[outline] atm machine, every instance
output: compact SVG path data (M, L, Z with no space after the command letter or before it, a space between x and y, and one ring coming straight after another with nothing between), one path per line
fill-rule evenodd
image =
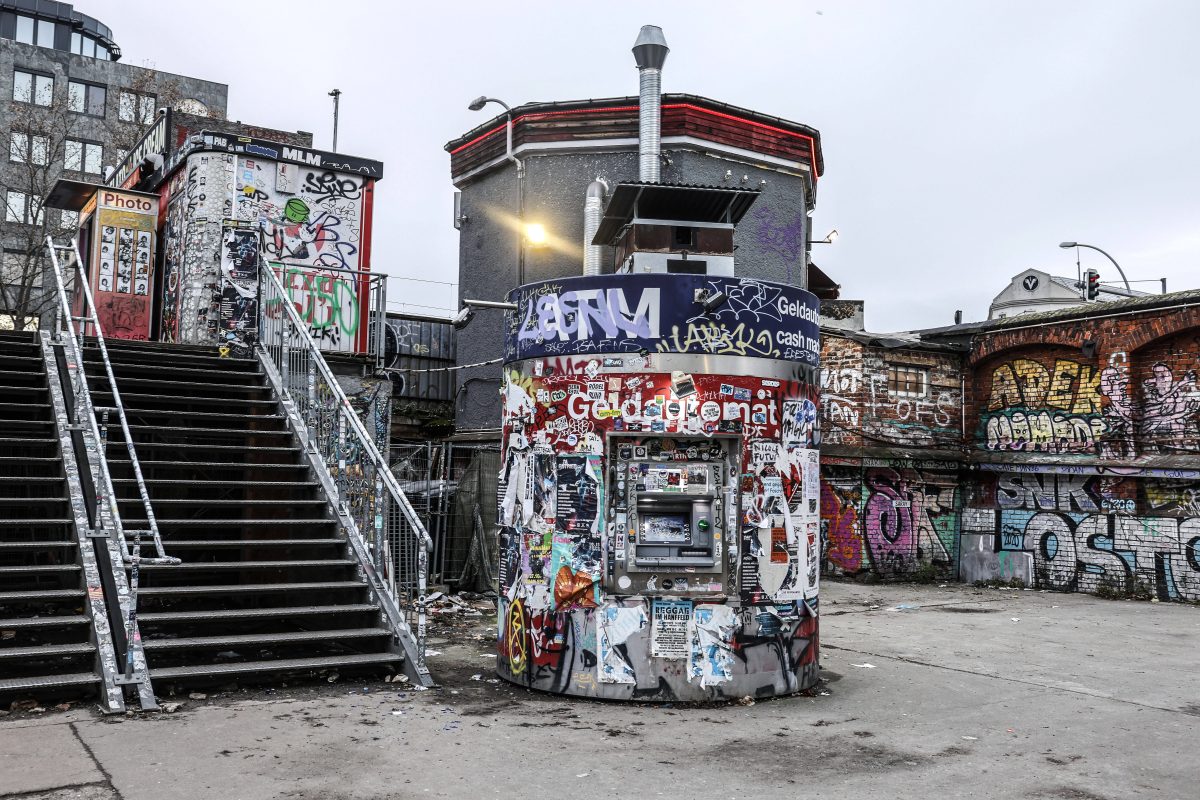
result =
M729 536L737 525L736 464L737 441L735 437L704 439L696 443L682 442L670 453L682 453L687 460L667 460L661 448L662 438L612 434L608 443L608 463L612 464L610 486L614 487L609 522L613 543L608 555L608 587L612 592L699 597L725 595Z

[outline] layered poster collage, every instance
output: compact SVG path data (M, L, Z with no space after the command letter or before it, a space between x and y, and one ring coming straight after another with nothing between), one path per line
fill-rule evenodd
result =
M820 538L817 407L809 384L748 376L688 375L683 391L677 374L612 372L617 365L636 369L642 365L614 363L639 360L635 355L625 359L539 359L505 370L502 389L505 436L499 515L502 530L501 587L509 596L521 595L530 607L560 610L597 607L603 600L601 590L607 543L604 528L605 436L611 432L640 432L660 436L663 460L687 459L687 453L717 435L738 435L743 446L740 480L741 546L729 548L740 598L748 604L790 604L815 598L817 594Z

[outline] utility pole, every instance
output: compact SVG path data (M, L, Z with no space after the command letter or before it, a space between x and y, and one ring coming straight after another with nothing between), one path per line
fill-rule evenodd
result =
M334 111L333 128L332 151L337 152L338 123L339 105L341 91L336 88L328 93L334 100Z

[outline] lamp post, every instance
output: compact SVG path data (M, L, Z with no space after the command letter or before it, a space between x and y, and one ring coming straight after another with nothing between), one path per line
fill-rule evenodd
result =
M506 158L516 166L517 193L517 285L524 285L524 256L525 252L524 243L525 234L524 225L524 203L523 192L524 164L513 154L513 120L511 107L502 100L481 95L472 101L468 106L469 110L476 111L482 110L487 104L492 103L500 105L505 110L506 124Z
M1059 243L1060 248L1076 248L1080 247L1094 250L1105 256L1113 265L1117 270L1121 277L1125 285L1126 291L1132 291L1129 282L1120 266L1113 257L1101 248L1092 245L1081 243L1068 241Z
M327 94L333 98L334 104L333 135L332 140L332 151L337 152L339 105L341 90L335 88Z

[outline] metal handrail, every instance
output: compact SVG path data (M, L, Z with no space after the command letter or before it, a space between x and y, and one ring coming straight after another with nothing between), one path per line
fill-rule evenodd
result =
M384 501L389 499L400 512L418 541L415 575L404 577L413 579L415 594L407 608L415 623L417 670L427 673L424 666L425 596L427 582L428 554L432 549L433 541L389 467L387 461L362 423L271 263L262 258L259 281L265 293L277 296L286 316L273 321L261 314L258 350L277 375L285 402L303 425L307 446L314 448L318 437L317 417L323 412L337 411L337 464L325 463L327 475L349 532L364 537L347 505L347 453L355 449L374 474L375 491L374 518L362 520L376 532L373 542L375 565L387 578L382 586L398 609L404 605L389 542L384 532ZM318 410L316 401L318 376L333 403ZM280 339L278 360L273 356L267 340L275 336ZM303 380L300 391L293 393L290 384L293 379ZM296 367L305 361L307 375L301 378ZM304 411L297 413L296 406L302 406Z
M427 547L432 547L433 542L399 484L388 468L387 462L375 445L373 439L366 431L312 336L292 303L288 302L282 304L287 310L295 335L300 337L314 362L342 407L347 413L346 419L363 447L382 474L384 483L392 496L400 505L409 521L421 535ZM286 290L272 268L264 270L276 289L286 298Z
M180 559L168 556L165 552L127 420L84 266L76 243L72 241L70 245L57 245L50 235L45 239L51 258L59 305L60 332L67 334L76 368L75 372L77 384L75 395L76 423L86 419L94 439L102 447L97 460L100 473L100 491L104 496L100 504L108 504L112 525L110 535L119 547L124 561L135 565L139 562L163 564L180 564ZM97 412L106 414L115 411L120 424L141 500L146 514L148 531L134 530L135 540L132 545L127 541L107 460L107 424L103 433L96 419ZM113 399L112 407L97 408L93 405L87 383L82 342L85 326L92 326ZM72 316L70 299L67 293L58 256L60 250L68 252L72 258L75 276L84 300L84 315L77 319L84 324L78 330L75 325L76 318ZM150 534L157 556L148 559L140 555L142 533ZM97 514L98 527L103 527L102 517Z

